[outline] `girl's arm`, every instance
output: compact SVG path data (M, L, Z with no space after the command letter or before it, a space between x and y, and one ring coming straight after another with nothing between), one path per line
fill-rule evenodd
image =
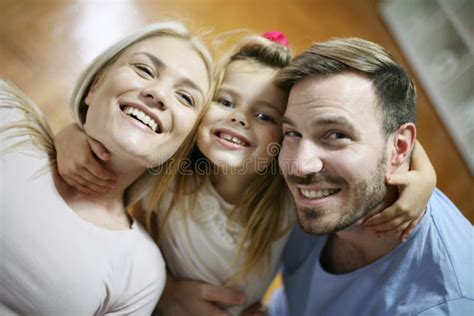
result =
M231 315L219 306L229 306L242 304L246 301L244 294L237 290L221 286L213 285L191 280L177 280L168 274L165 287L156 309L160 315L212 315L229 316Z
M436 173L426 153L420 143L417 141L413 154L411 162L410 171L404 174L396 174L386 175L387 184L397 186L399 190L399 197L392 205L381 212L371 217L364 222L365 226L374 229L377 233L398 232L401 234L401 240L405 241L423 215L429 199L436 185Z
M102 166L99 159L106 161L110 158L106 149L98 142L89 137L75 124L70 124L62 129L54 138L54 142L57 154L57 158L58 172L65 182L82 193L89 194L93 192L100 193L106 192L113 187L116 175Z

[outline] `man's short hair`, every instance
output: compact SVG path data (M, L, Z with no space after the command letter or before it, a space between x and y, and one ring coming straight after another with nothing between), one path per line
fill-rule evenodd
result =
M371 79L382 115L381 125L386 136L390 135L402 125L409 122L416 123L416 90L412 79L401 65L395 61L390 53L378 44L357 38L335 39L315 44L298 56L285 68L279 72L275 83L288 93L295 84L309 77L324 75L330 75L350 71L364 75Z

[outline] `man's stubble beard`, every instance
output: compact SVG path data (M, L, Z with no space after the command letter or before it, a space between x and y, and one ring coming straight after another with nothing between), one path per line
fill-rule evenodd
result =
M352 188L353 192L351 200L339 210L331 210L334 212L339 212L340 216L335 221L327 222L323 221L326 214L313 208L303 207L297 209L297 218L300 225L307 233L314 235L326 235L334 233L344 229L352 225L365 216L384 201L387 191L384 179L386 167L387 156L384 152L372 174L355 182Z

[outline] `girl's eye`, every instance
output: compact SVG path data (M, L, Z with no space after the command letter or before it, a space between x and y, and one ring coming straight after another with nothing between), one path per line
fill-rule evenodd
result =
M218 102L219 103L224 106L227 107L233 108L234 106L232 102L232 101L225 99L219 99Z
M193 97L189 94L185 92L178 92L178 96L189 106L191 107L195 107L195 102Z
M268 115L263 113L256 113L255 116L258 120L266 121L270 122L275 123L274 119Z
M148 65L141 63L135 63L134 65L139 72L143 74L145 74L153 78L154 76L153 70Z

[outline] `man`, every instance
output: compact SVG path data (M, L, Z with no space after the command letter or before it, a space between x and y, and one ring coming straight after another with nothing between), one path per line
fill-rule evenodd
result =
M278 77L278 83L290 93L287 109L283 121L284 139L279 159L280 165L297 206L297 216L300 226L293 232L283 256L283 272L284 288L275 294L270 305L270 315L430 315L437 314L466 315L474 311L473 244L473 230L471 225L448 199L437 189L432 196L423 217L408 240L402 243L397 236L383 236L378 238L359 224L368 216L380 211L395 199L397 189L384 185L384 173L403 173L409 169L411 153L416 139L415 114L415 87L403 67L396 63L388 52L376 44L355 38L351 39L338 39L316 44L295 59Z

